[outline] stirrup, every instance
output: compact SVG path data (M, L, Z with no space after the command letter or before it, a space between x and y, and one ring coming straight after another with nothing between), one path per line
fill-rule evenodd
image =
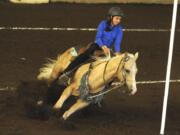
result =
M68 82L70 78L68 73L64 73L60 76L59 76L58 80L58 84L67 85L68 85Z

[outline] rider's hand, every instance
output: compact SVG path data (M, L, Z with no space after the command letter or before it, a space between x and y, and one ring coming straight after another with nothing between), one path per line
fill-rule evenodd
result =
M102 49L106 56L108 56L110 52L110 50L107 46L103 45L102 48Z

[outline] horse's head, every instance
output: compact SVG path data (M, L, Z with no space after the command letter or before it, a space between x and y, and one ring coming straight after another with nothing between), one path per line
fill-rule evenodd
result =
M129 53L125 53L123 54L122 55L122 59L120 65L121 63L123 64L119 66L122 66L118 69L118 73L117 76L119 80L124 81L124 82L127 86L130 91L130 92L133 96L135 94L137 90L136 83L136 78L137 70L136 61L138 58L138 53L135 53L135 55Z

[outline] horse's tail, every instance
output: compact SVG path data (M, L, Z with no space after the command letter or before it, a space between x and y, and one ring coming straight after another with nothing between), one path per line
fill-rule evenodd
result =
M57 60L49 59L48 60L48 61L45 65L44 63L44 67L40 68L40 72L38 76L37 77L38 80L49 80L51 74L54 67L54 65L55 65Z

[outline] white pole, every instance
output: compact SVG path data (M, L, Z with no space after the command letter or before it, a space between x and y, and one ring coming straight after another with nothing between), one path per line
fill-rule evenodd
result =
M174 38L175 32L176 21L177 11L178 0L174 0L173 11L172 19L171 32L170 38L169 49L168 62L167 66L166 79L165 87L164 100L163 105L162 116L161 125L160 134L163 135L164 135L165 123L166 118L167 104L168 99L169 87L170 78L171 70L172 59L173 51Z

